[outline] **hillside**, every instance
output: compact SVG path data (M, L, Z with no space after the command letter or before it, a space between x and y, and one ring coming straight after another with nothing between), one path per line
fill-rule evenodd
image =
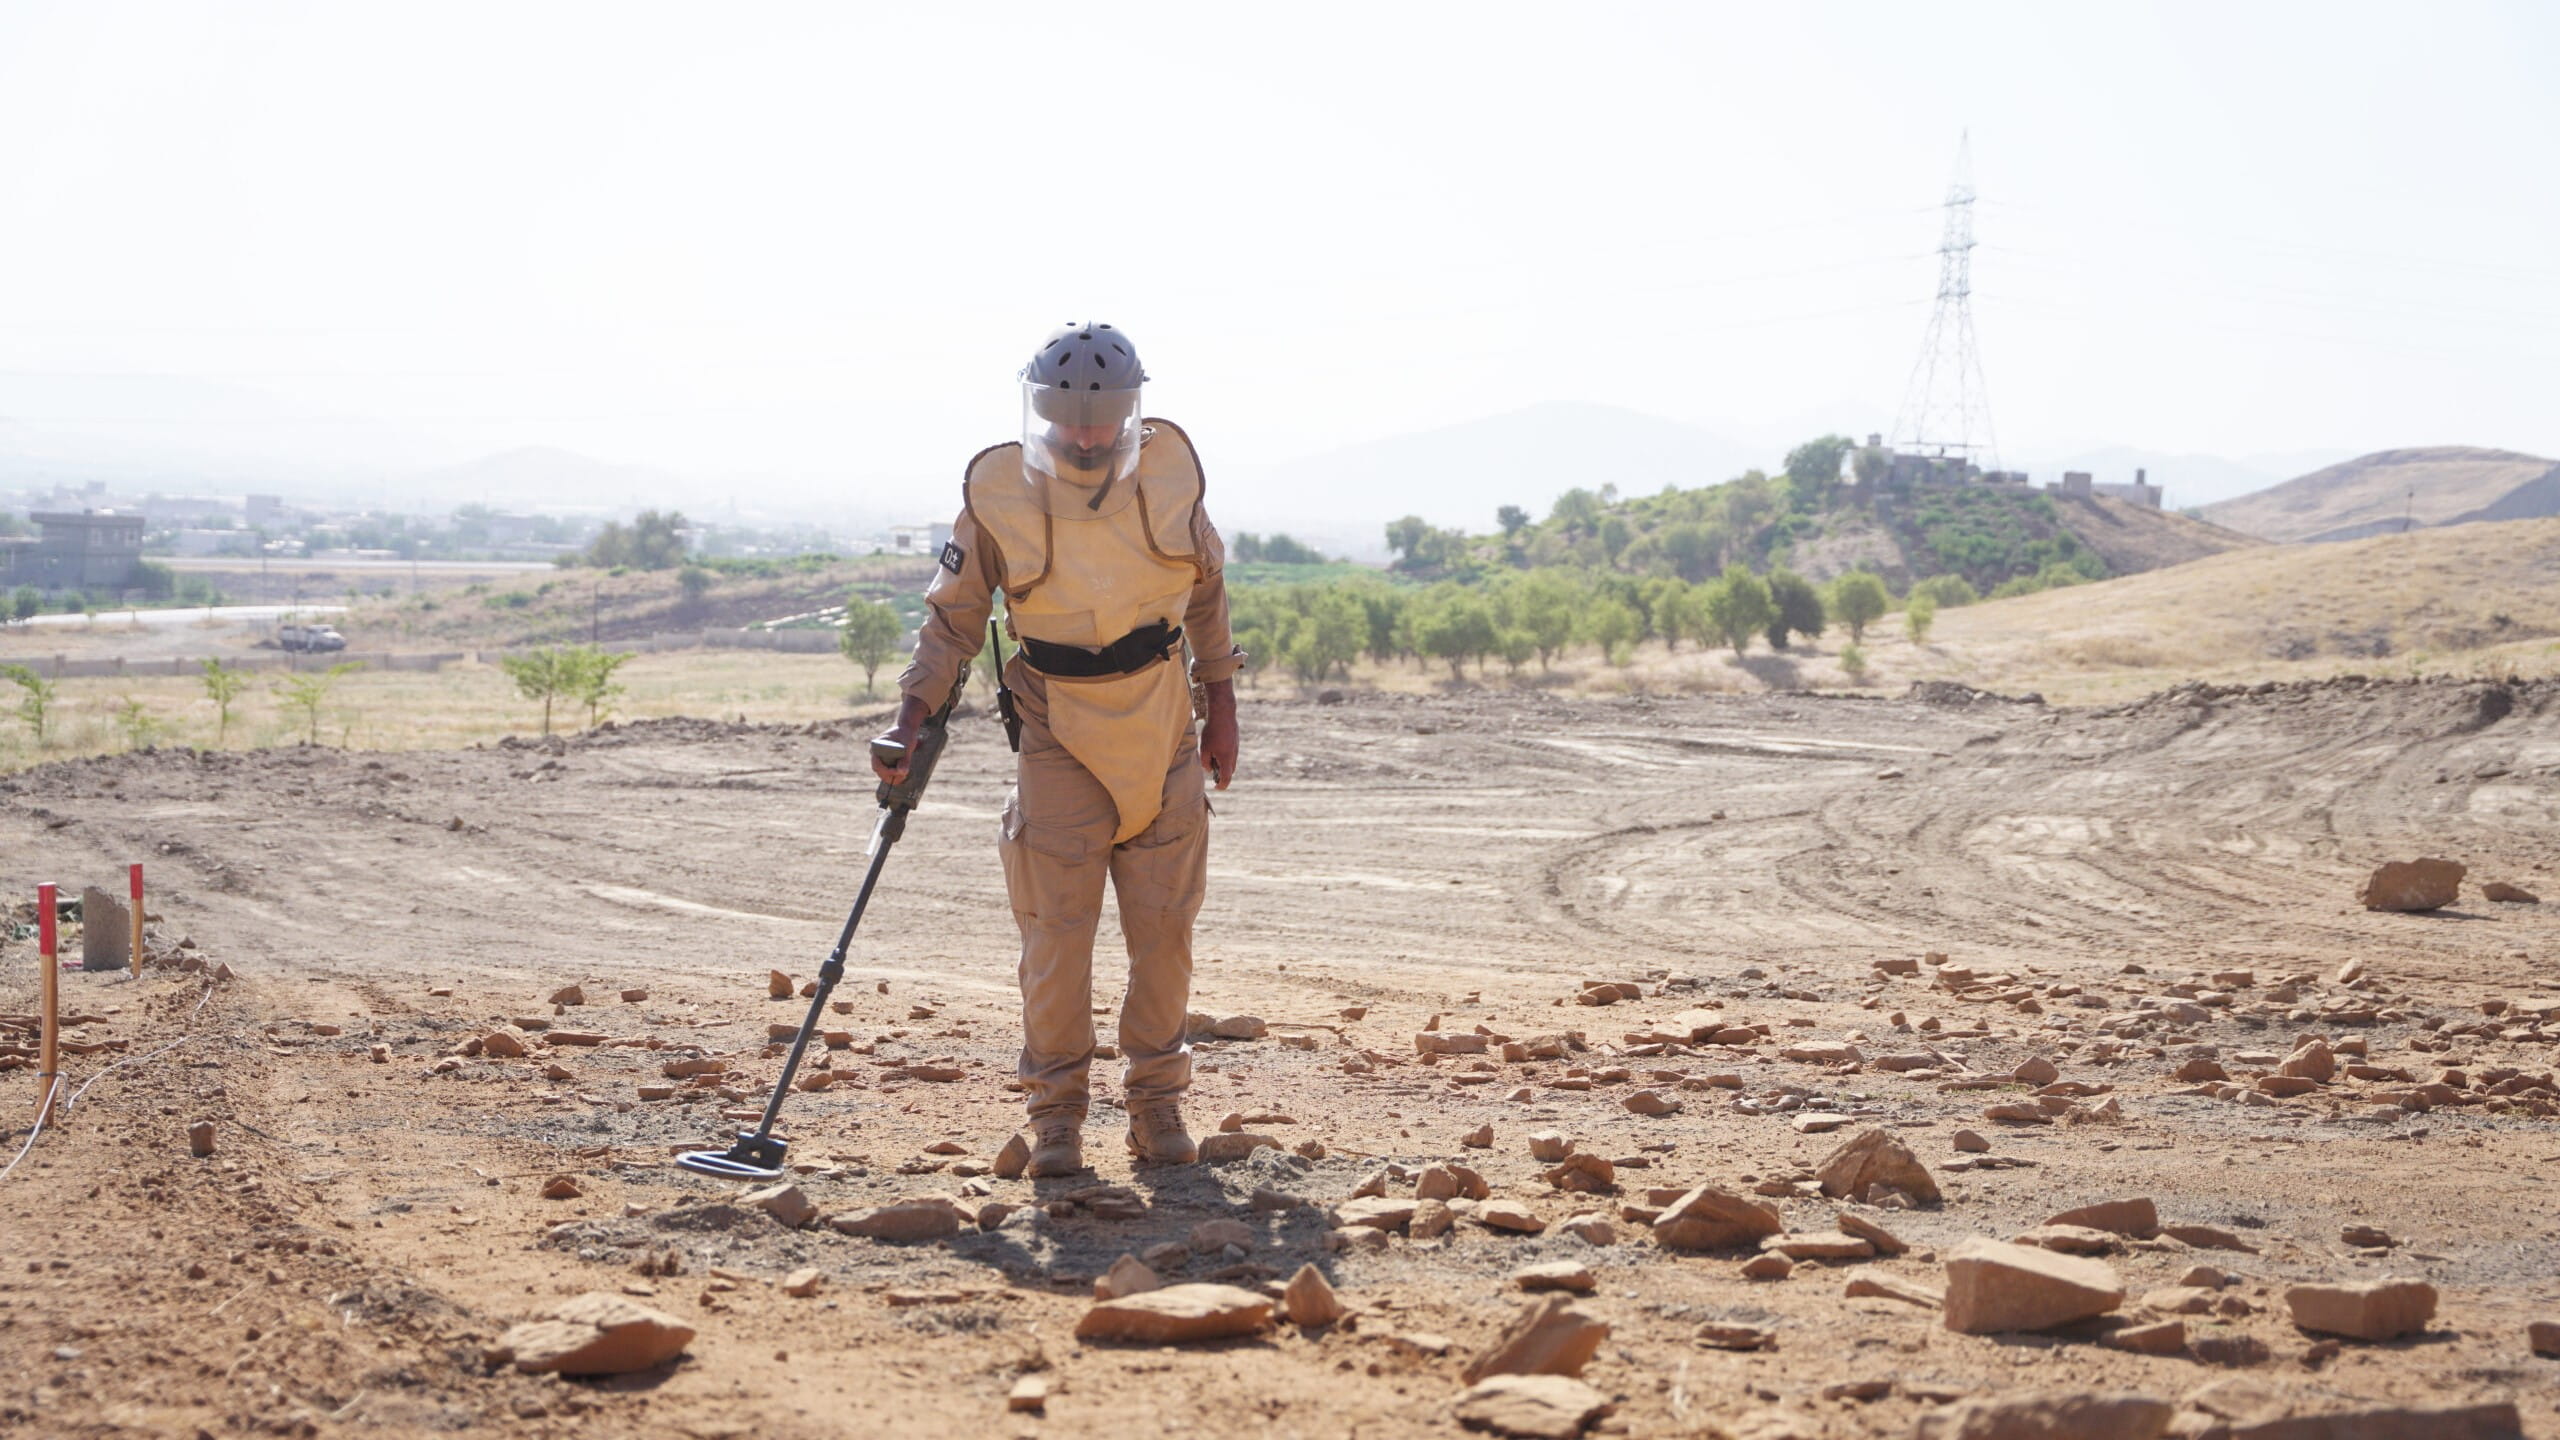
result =
M2339 541L2415 528L2560 515L2560 463L2516 452L2444 445L2378 452L2333 465L2254 494L2206 507L2202 514L2215 524L2276 542Z
M2105 497L2075 498L2024 486L1850 481L1839 476L1849 442L1832 436L1791 450L1787 462L1813 479L1751 471L1723 484L1621 496L1611 489L1567 491L1542 520L1513 512L1510 528L1491 536L1432 529L1415 517L1391 528L1391 545L1405 555L1396 568L1422 578L1461 578L1512 569L1558 566L1701 581L1736 563L1760 572L1781 565L1819 583L1856 569L1878 573L1898 590L1929 577L1954 574L1986 594L2005 584L2065 583L2161 568L2261 542L2210 524Z
M2475 654L2481 664L2549 671L2560 630L2560 518L2383 535L2325 546L2259 546L2153 572L1942 612L1928 646L1878 646L1878 667L1896 679L1953 678L1995 688L2044 690L2056 698L2132 693L2188 678L2257 679L2349 669L2395 674L2440 669L2456 654Z

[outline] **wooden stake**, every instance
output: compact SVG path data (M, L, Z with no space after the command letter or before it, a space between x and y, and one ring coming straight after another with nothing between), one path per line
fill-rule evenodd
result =
M142 964L144 928L144 876L142 863L130 864L129 873L131 908L130 934L131 938L130 952L131 973L135 979L140 979Z
M40 1020L40 1098L36 1124L48 1123L58 1079L58 1005L59 965L57 955L57 887L50 882L38 886L41 983Z

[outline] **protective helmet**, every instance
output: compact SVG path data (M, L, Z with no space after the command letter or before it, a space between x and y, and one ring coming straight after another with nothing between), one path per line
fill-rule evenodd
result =
M1092 503L1099 506L1101 492L1136 468L1140 441L1140 389L1145 376L1132 341L1107 323L1070 323L1053 332L1021 372L1024 400L1023 440L1027 467L1068 483L1097 491Z

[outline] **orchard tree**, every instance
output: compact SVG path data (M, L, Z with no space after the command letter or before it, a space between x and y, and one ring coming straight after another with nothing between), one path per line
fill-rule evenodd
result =
M1788 452L1785 458L1784 467L1800 509L1817 510L1827 507L1838 488L1844 460L1857 447L1848 436L1829 434L1803 443Z
M1767 580L1772 602L1772 616L1765 628L1773 650L1786 651L1791 633L1810 639L1818 638L1826 626L1828 618L1822 596L1812 584L1789 569L1779 568L1772 571Z
M894 607L887 602L867 599L856 592L848 601L846 622L840 638L840 653L865 671L865 697L873 694L877 668L895 655L905 627Z
M1853 643L1862 643L1864 628L1885 614L1890 607L1891 597L1880 577L1868 572L1854 571L1840 577L1833 585L1830 608L1832 615L1849 628Z
M1639 626L1635 611L1615 597L1602 597L1584 610L1583 629L1584 636L1598 646L1609 664L1621 667L1628 663Z
M1738 657L1745 653L1751 637L1767 628L1775 611L1768 586L1742 565L1729 565L1720 578L1707 588L1703 605L1709 629L1730 645Z

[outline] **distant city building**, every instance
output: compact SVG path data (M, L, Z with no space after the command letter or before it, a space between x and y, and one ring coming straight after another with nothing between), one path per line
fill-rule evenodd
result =
M889 529L886 554L938 556L952 535L952 525L946 522L894 526Z
M142 554L145 523L143 515L86 510L79 512L39 512L31 516L40 531L34 545L15 544L2 551L8 566L0 581L10 585L32 585L45 590L118 590L129 584Z
M269 494L250 494L245 497L245 524L252 529L279 529L285 520L284 504L280 496Z

